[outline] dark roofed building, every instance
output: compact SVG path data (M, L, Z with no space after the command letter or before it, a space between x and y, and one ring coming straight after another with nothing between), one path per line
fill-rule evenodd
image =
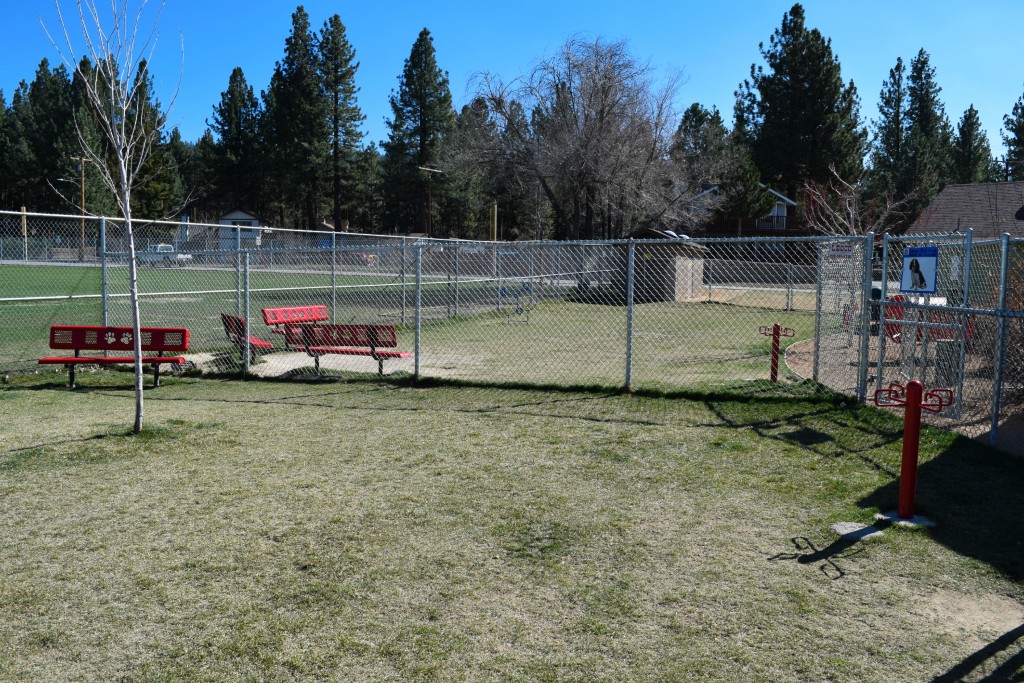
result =
M1005 232L1016 238L1024 238L1024 181L1018 182L1005 182L947 185L921 213L908 230L908 234L937 234L964 233L972 228L974 239L997 239Z

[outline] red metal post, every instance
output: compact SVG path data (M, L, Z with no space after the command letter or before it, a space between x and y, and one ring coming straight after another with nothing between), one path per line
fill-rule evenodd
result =
M778 376L780 345L780 336L792 337L796 334L792 328L784 327L780 323L776 323L770 328L766 325L759 327L759 334L772 337L771 352L771 363L770 378L772 383L777 383Z
M910 519L914 517L914 508L917 478L921 419L921 408L923 392L923 384L917 380L912 380L906 386L906 400L902 457L897 514L902 519Z
M770 381L777 384L778 375L781 325L775 322L772 329L771 361L770 376Z
M912 519L914 515L919 449L921 418L922 410L939 413L943 408L953 404L953 392L948 389L933 389L924 394L922 382L913 379L905 387L894 383L885 388L876 389L874 403L880 407L905 406L903 446L897 515L902 519Z

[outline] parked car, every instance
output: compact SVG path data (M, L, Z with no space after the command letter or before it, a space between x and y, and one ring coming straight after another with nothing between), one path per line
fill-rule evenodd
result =
M154 267L158 265L164 265L165 267L182 266L186 265L192 261L193 257L191 254L186 254L178 252L172 245L166 244L151 245L144 251L137 254L137 260L139 264L147 264Z

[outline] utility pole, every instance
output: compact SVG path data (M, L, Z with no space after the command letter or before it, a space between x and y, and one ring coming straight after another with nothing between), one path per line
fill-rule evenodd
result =
M427 173L428 184L427 187L427 196L426 219L425 224L427 237L432 237L432 178L434 173L445 173L442 170L429 167L417 167L421 170Z
M80 261L85 262L85 177L84 164L92 161L88 158L83 156L70 158L78 162L80 173L80 182L81 202L80 206L81 216L80 249Z

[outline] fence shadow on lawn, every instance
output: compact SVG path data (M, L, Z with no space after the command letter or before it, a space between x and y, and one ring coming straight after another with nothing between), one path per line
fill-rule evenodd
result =
M916 505L918 513L937 523L928 532L932 539L959 554L986 563L1017 582L1024 578L1024 538L1021 534L1021 523L1024 518L1024 460L1017 459L964 437L958 437L938 455L921 464L918 475ZM888 511L896 508L899 482L895 477L891 482L873 492L858 502L861 507Z
M931 683L957 683L971 676L970 680L981 682L990 681L991 683L1022 680L1019 674L1024 667L1024 623L1006 633L969 656L945 673L933 678ZM1004 655L1010 649L1017 649L1015 653ZM976 677L981 673L984 677Z
M821 420L827 417L832 418L836 415L835 403L839 401L841 406L854 399L843 400L839 397L831 397L808 404L806 400L798 400L793 404L805 406L798 412L750 421L747 416L733 417L726 412L724 403L717 401L705 401L705 406L729 427L752 429L760 438L800 446L820 455L835 457L855 457L873 469L895 478L898 474L884 463L872 456L871 452L900 440L902 436L902 427L897 428L875 422L865 423L858 419L865 412L855 404L848 413L850 417L843 426L861 431L867 441L861 441L855 446L844 443L818 428ZM762 396L747 402L760 401L777 405L781 399L776 396Z

